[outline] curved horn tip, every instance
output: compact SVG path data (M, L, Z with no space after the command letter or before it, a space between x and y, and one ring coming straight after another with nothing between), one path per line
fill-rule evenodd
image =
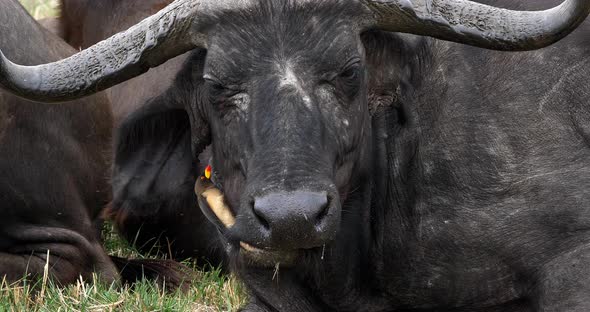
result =
M25 66L12 63L6 57L0 56L0 86L19 96L31 100L46 103L59 103L73 100L93 94L140 75L172 58L195 48L195 44L189 40L199 36L201 40L208 23L204 17L206 12L199 3L216 3L215 1L177 0L156 13L131 27L71 56L57 61L31 66ZM197 13L203 21L199 24L194 21Z
M550 45L565 37L579 26L583 22L590 12L590 0L565 0L559 5L549 9L540 11L520 11L501 8L488 5L469 0L427 1L428 6L418 0L361 0L370 13L368 19L370 23L369 28L376 27L384 30L416 34L491 49L509 51L522 51L539 49Z

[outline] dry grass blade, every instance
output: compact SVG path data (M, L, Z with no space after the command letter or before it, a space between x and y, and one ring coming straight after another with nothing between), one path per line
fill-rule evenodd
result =
M0 284L0 311L44 311L134 311L235 311L246 303L247 298L243 287L235 277L222 274L220 269L212 268L207 271L196 271L196 278L185 293L180 291L171 293L164 291L161 286L153 282L145 281L140 281L132 287L118 287L101 283L99 277L95 275L92 281L77 280L76 284L65 287L61 287L52 282L50 271L50 255L48 252L43 277L38 281L10 284L3 278ZM103 233L104 244L109 254L118 256L144 259L145 257L118 237L114 231L111 225L107 225ZM37 19L59 16L59 0L20 0L24 7ZM188 263L189 268L196 270L192 264Z

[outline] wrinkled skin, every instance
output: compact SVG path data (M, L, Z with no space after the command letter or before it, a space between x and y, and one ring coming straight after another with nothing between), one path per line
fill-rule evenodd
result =
M172 85L188 54L173 59L143 75L106 91L110 97L116 125L115 142L115 163L113 177L113 200L109 207L109 215L114 220L120 234L143 251L163 254L178 259L191 257L203 264L218 265L223 262L224 255L221 242L213 225L209 223L198 208L193 188L196 177L203 172L203 165L197 166L190 148L190 123L183 103L160 97L154 100ZM75 47L86 48L97 42L131 26L169 4L170 0L135 0L115 1L63 0L60 25L64 30L66 41ZM201 164L206 164L210 156L203 152Z
M169 292L180 288L186 290L190 285L188 268L172 260L129 259L106 255L100 240L104 210L111 197L109 178L113 122L113 118L107 96L102 93L80 100L62 103L58 106L44 106L18 98L0 90L0 165L2 196L0 231L0 278L10 283L26 278L35 283L44 276L46 264L52 282L65 285L84 279L91 282L95 276L107 283L131 284L140 279L155 280ZM58 60L73 54L75 50L35 22L16 0L0 0L0 45L5 53L22 64L35 64Z
M226 18L210 39L208 54L202 65L204 81L197 65L180 78L196 89L190 112L204 118L209 130L213 153L214 181L223 190L237 223L222 233L232 247L230 254L235 268L254 295L247 311L390 311L587 311L590 307L588 208L588 141L589 97L584 78L588 76L589 26L588 22L561 43L540 51L524 53L493 52L425 38L370 32L357 37L344 8L314 9L306 14L278 5L267 12L250 12ZM297 206L274 206L276 218L290 217L294 226L284 225L276 235L272 223L256 209L256 200L267 195L301 190L327 193L334 204L327 216L338 229L329 228L320 234L301 230ZM300 254L294 267L261 267L238 246L242 241L266 251ZM358 76L349 74L347 64L358 58ZM550 3L539 3L536 8L549 7Z
M416 36L368 32L359 37L346 8L330 6L299 12L278 2L275 7L226 18L211 36L206 58L201 50L190 55L170 89L152 103L185 103L191 121L192 135L209 134L213 152L214 182L222 191L237 220L234 226L219 229L228 245L231 263L253 294L248 311L590 311L588 191L588 93L584 77L588 77L589 22L560 43L540 51L523 53L493 52ZM321 215L320 226L310 230L301 219L301 200L277 200L281 205L267 209L269 195L289 195L297 192L322 193L328 198L327 212ZM263 264L239 247L241 241L279 257L296 254L299 258L292 266ZM527 9L545 8L555 4L547 1L526 4ZM358 59L356 73L349 72L352 59ZM494 5L517 6L509 1L492 1Z
M100 213L110 198L108 175L112 119L109 104L105 95L101 94L57 106L43 106L18 98L0 90L0 174L1 178L0 261L0 279L6 278L7 282L14 282L26 277L34 280L43 276L45 264L49 263L49 273L55 282L62 284L72 283L82 277L91 281L93 271L105 281L112 282L119 278L118 272L100 244L99 231L101 223ZM36 23L16 1L0 0L0 45L5 54L23 64L35 64L58 60L73 54L75 50Z

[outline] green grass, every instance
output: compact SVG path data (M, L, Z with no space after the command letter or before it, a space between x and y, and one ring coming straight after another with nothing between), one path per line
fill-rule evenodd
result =
M246 302L247 298L243 286L237 281L235 277L222 274L218 268L206 272L195 270L196 278L187 293L167 293L154 282L144 281L136 284L133 288L108 285L95 281L80 281L73 285L66 287L59 287L47 279L40 281L38 285L33 285L20 283L9 286L5 281L0 281L0 312L9 311L24 311L28 312L41 311L45 312L64 311L218 311L235 311ZM109 254L124 257L142 258L144 256L118 237L110 225L106 225L103 233L104 245ZM58 0L19 0L36 19L58 16L59 12ZM193 267L191 263L186 263L189 267Z
M133 288L104 284L96 280L83 282L79 281L74 285L66 287L60 287L46 279L39 281L37 285L19 283L14 285L9 285L4 281L0 283L0 311L45 311L49 312L58 311L188 311L234 311L245 304L247 299L243 286L237 281L235 277L222 274L220 270L215 268L205 272L194 269L191 263L184 263L195 270L196 277L188 291L184 293L179 291L171 293L165 291L154 282L144 281L135 284ZM144 257L138 251L129 246L114 233L110 225L106 225L104 231L105 245L109 254L126 257Z
M21 286L0 285L0 311L119 311L235 311L243 302L235 292L234 288L240 288L233 279L221 276L218 270L208 273L204 273L199 282L186 293L178 293L167 294L154 284L147 282L138 283L133 289L116 287L93 282L89 283L79 282L74 285L64 288L58 287L49 281L36 294L29 285Z

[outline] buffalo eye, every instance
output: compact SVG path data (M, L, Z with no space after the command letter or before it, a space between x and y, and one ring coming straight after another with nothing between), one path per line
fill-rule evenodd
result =
M245 112L249 103L249 96L237 86L233 85L229 86L222 83L219 80L205 77L206 84L208 92L209 103L213 108L226 123L229 123L241 114Z
M357 79L359 75L359 67L358 63L350 66L342 72L339 76L340 78L348 81L352 81L357 80Z
M336 86L339 93L349 99L354 98L360 90L361 74L361 67L360 62L356 61L355 62L349 63L334 79L332 83Z
M214 79L209 78L205 78L208 92L209 90L209 95L213 103L217 102L217 100L223 100L224 98L228 98L240 92L233 88L228 87L223 84L219 81Z

